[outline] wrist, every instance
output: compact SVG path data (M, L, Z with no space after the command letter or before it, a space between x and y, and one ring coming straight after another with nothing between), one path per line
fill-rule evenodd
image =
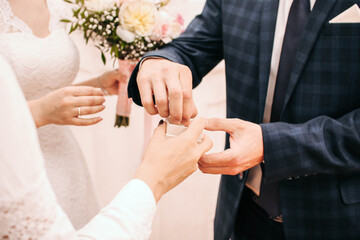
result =
M156 172L147 168L142 165L138 170L135 175L134 178L141 180L147 184L151 190L154 196L156 203L158 203L158 202L164 194L163 188L163 184L157 178L154 173Z
M96 78L97 84L98 82L98 87L103 91L105 95L109 95L109 92L108 91L104 86L102 82L102 76L103 75L99 76Z
M30 109L33 119L37 128L48 124L48 122L46 118L45 117L44 110L42 106L41 99L38 99L34 100L28 101L28 105Z

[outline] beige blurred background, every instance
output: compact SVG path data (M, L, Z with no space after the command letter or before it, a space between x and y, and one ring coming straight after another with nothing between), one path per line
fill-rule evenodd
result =
M133 104L129 127L117 129L113 127L115 117L116 97L107 97L106 109L99 115L105 119L95 126L87 127L73 127L73 132L78 140L87 161L102 206L106 205L133 176L141 160L144 138L144 109ZM180 185L168 193L159 203L153 225L152 240L207 240L213 238L213 222L220 176L205 175L197 171ZM204 117L225 117L225 88L224 65L222 61L212 72L206 76L201 84L194 91L194 98L200 115ZM103 72L114 68L110 60L106 67L102 64L99 51L94 46L86 46L80 34L71 34L79 48L81 59L80 71L75 82L78 82L99 75ZM184 17L187 25L194 16L202 11L204 0L172 0L172 8L178 10ZM220 132L207 132L214 142L214 146L211 152L218 152L224 149L225 134ZM153 123L158 122L159 117L153 117Z

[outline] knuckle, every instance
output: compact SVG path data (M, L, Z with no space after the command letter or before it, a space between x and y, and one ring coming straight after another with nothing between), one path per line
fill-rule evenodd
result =
M170 95L174 98L178 99L183 97L183 94L181 90L177 88L173 88L169 90Z
M180 70L188 72L190 72L190 68L187 66L182 64L178 64L178 66L180 69Z
M241 159L237 157L237 158L232 159L230 162L230 166L235 166L233 167L241 165Z
M72 105L72 101L68 98L62 98L60 102L60 106L65 107L70 107Z
M146 108L152 108L153 107L153 103L149 101L142 101L142 105Z
M186 135L182 136L182 139L184 143L184 147L185 146L188 148L192 148L194 145L196 141L190 136Z
M192 99L192 91L190 90L183 90L182 93L184 100L188 100Z
M158 73L151 70L147 71L143 71L139 72L138 76L137 77L137 81L138 83L142 83L151 81L151 79L157 79L158 76L157 75Z
M161 73L163 74L167 74L171 72L171 68L170 70L169 66L163 66L160 70Z
M171 112L170 115L171 115L171 119L177 121L183 120L182 119L182 115L180 113L176 112Z
M188 66L184 65L183 64L184 70L185 71L191 74L191 70Z
M69 87L64 87L63 89L63 93L66 95L72 95L75 90L78 90L78 88L67 86Z
M139 83L139 84L145 81L145 77L143 75L145 74L141 71L140 71L136 79L137 83Z
M184 112L182 116L182 120L185 124L186 123L190 122L191 116L188 112Z
M168 111L166 110L162 110L164 111L159 111L159 115L164 118L168 117L169 115Z
M167 105L167 99L163 98L157 98L156 100L156 104L160 106L163 106Z

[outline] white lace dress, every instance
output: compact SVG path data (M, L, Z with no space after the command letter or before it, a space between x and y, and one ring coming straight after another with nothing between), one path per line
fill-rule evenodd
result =
M49 36L42 38L36 37L31 30L19 17L14 15L7 0L0 0L0 55L4 56L12 67L23 91L27 100L37 99L56 89L70 85L78 72L79 64L79 56L77 48L69 37L64 25L59 20L65 17L68 9L63 0L46 0L50 14ZM45 165L47 173L59 203L69 217L76 229L83 226L98 212L99 206L84 158L69 126L48 125L38 129L41 148L45 159Z

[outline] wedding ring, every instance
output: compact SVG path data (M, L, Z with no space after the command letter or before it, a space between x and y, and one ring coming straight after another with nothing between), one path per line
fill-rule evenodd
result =
M82 108L78 107L78 116L81 116L81 109Z

